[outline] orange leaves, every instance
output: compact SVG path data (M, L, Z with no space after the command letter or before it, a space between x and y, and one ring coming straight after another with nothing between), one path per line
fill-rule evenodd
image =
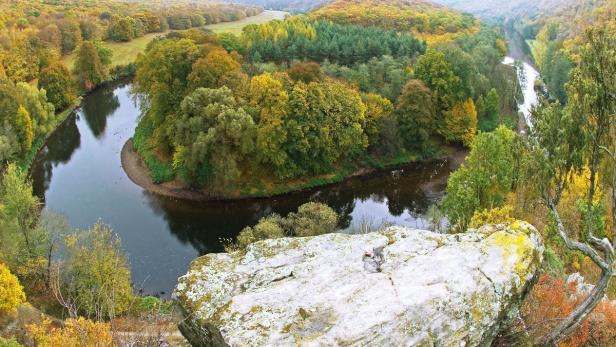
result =
M562 279L552 277L543 273L527 298L522 309L522 314L531 337L537 339L549 331L562 319L569 315L576 306L584 299L584 295L577 293L574 283L568 284ZM560 343L558 347L579 347L591 345L596 346L611 346L616 337L616 306L613 301L604 300L570 337Z

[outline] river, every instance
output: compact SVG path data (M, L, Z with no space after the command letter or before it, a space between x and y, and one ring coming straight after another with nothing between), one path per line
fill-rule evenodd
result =
M100 220L112 226L121 239L123 247L128 254L136 289L148 294L168 295L176 283L178 277L184 274L190 261L202 254L223 251L221 239L233 239L244 227L253 225L262 217L274 212L285 215L307 201L319 201L329 205L340 214L340 230L353 233L366 224L378 225L388 222L411 227L424 228L429 226L425 217L428 207L442 198L448 174L460 164L461 151L449 159L409 165L401 169L381 171L367 176L353 178L339 184L318 189L273 198L226 202L194 202L161 197L143 190L128 178L121 166L120 151L127 140L132 137L141 111L130 94L130 84L103 86L85 97L80 108L64 122L48 140L33 164L32 173L35 194L44 201L48 209L65 215L73 228L84 230ZM531 107L536 101L533 82L540 76L531 64L524 63L524 102L520 107L528 123ZM512 64L514 58L507 57L503 63Z
M349 179L343 183L311 191L292 194L274 198L227 202L195 202L170 199L146 192L128 178L121 166L120 152L125 142L133 135L140 111L130 94L130 84L103 87L85 97L81 107L62 124L52 136L35 161L32 172L35 194L39 196L50 210L64 214L73 228L86 229L99 220L111 225L120 238L129 257L135 288L149 294L168 295L176 283L178 277L184 274L190 261L200 255L222 250L221 238L233 238L246 226L254 225L260 218L273 212L285 215L307 201L318 201L327 203L341 215L340 229L351 233L367 223L375 225L387 222L413 227L424 228L429 227L423 216L429 206L442 198L448 175L459 163L452 160L440 160L429 163L415 164L396 170L383 171L368 176Z

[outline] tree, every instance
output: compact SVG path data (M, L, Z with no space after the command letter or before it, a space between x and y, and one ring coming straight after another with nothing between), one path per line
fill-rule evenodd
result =
M136 35L134 31L135 20L130 17L122 17L110 25L107 32L109 38L114 41L121 42L128 42L134 39Z
M428 49L427 53L420 57L415 68L414 73L415 78L423 81L428 88L432 91L435 102L435 106L437 117L437 129L442 125L442 118L445 112L451 108L459 100L456 94L456 90L460 90L462 81L459 77L455 75L451 66L445 57L444 53L434 49Z
M295 64L288 70L288 74L293 80L297 81L301 81L307 83L318 81L322 80L322 74L321 69L319 64L314 62L307 62L305 63L299 63Z
M589 28L585 35L585 43L580 49L580 63L572 72L567 91L568 106L564 110L557 104L542 103L533 113L535 125L531 140L536 166L532 179L540 181L541 195L550 212L559 235L569 249L577 251L590 258L601 270L600 278L592 290L571 313L540 341L541 345L554 346L578 327L602 300L614 274L614 246L616 239L615 232L601 239L602 230L598 230L594 218L584 217L586 229L579 241L571 237L562 219L558 207L563 193L567 188L568 176L586 166L589 170L588 183L588 193L585 211L594 211L594 201L599 185L598 176L602 167L606 167L613 180L605 185L610 189L616 192L616 157L614 149L614 121L616 106L616 35L606 27ZM610 222L613 231L616 214L616 194L610 194L611 211Z
M187 94L188 76L191 72L193 64L199 58L199 49L193 41L185 39L177 40L162 40L154 43L147 49L146 53L137 58L137 68L135 80L135 89L150 102L151 112L148 113L156 127L164 122L165 116L176 111Z
M19 138L21 142L21 150L22 154L28 153L31 149L34 136L34 132L31 118L29 113L26 108L20 105L16 115L16 119L15 123Z
M442 205L445 213L448 217L452 226L458 231L466 230L469 222L476 211L501 207L504 203L506 194L511 191L516 181L520 168L515 156L520 156L521 149L519 148L517 134L502 125L493 132L487 133L480 133L475 139L471 146L471 151L464 164L457 170L451 174L448 180L446 192Z
M21 82L16 85L16 89L19 101L24 107L28 113L32 124L32 128L34 137L47 134L51 131L55 121L54 105L48 102L46 92L35 87L28 83Z
M380 141L382 138L382 130L383 120L392 116L394 109L393 104L387 99L377 94L370 93L362 95L362 100L366 107L365 123L363 127L368 139L369 144L371 148L381 145Z
M0 252L3 258L14 272L21 277L29 276L39 270L38 264L45 260L44 255L45 236L37 225L40 203L37 198L33 196L32 185L27 179L27 174L18 169L15 164L9 164L0 184Z
M71 75L67 68L61 63L56 63L41 71L38 84L40 88L46 90L48 100L54 105L56 110L63 110L72 104L75 100L76 96Z
M12 274L6 266L6 265L0 262L0 315L7 313L11 313L15 311L19 305L26 301L26 297L22 287L19 282L16 276Z
M77 60L75 64L75 72L78 85L82 88L87 91L91 90L103 82L108 78L108 71L101 61L98 50L92 41L85 41L81 46L77 55Z
M458 104L451 110L445 113L445 117L443 130L441 132L447 141L462 142L466 146L470 146L474 139L477 129L477 112L473 100L469 97L465 102Z
M497 120L499 113L499 97L497 92L495 88L492 88L488 93L483 100L484 103L482 111L482 116L490 120Z
M61 46L61 53L64 55L72 53L75 49L81 45L82 40L82 36L80 28L78 22L72 19L64 19L58 23L58 27L62 35Z
M41 40L46 43L51 47L58 50L60 53L62 50L62 34L60 30L56 24L52 23L42 28L38 35Z
M295 171L293 167L289 167L290 161L284 147L287 141L287 137L286 118L288 110L288 105L289 97L281 82L277 80L268 74L253 77L250 83L249 93L251 104L259 109L259 115L256 133L256 150L261 162L272 165L276 174L280 178L291 177Z
M421 80L410 80L404 87L398 101L396 109L396 113L398 120L400 135L407 149L418 149L423 150L427 145L429 138L435 129L436 123L435 109L431 91Z
M185 98L181 105L181 113L170 129L170 136L174 150L173 165L187 183L198 186L209 182L212 189L222 189L227 183L236 179L240 175L239 163L248 153L254 149L254 134L255 126L252 117L240 107L229 89L224 87L218 89L199 88Z
M224 75L234 71L240 70L241 65L229 55L225 50L217 49L211 52L204 58L197 60L192 67L192 71L188 77L188 81L191 89L196 89L200 87L209 88L217 88L222 87L221 80Z
M120 240L108 225L99 222L89 230L70 236L66 239L67 255L65 278L66 288L68 295L68 302L62 303L74 306L77 312L82 312L88 317L93 317L97 320L110 319L122 314L128 310L133 297L133 290L131 284L131 276L127 258L121 248Z

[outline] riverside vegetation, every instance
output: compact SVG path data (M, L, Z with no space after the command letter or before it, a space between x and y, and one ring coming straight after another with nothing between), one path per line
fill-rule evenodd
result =
M520 92L516 69L500 63L508 50L500 28L426 1L335 1L308 14L246 27L239 36L189 28L257 13L259 9L208 4L197 8L178 0L169 7L151 7L149 2L81 1L62 5L57 2L13 1L0 4L0 157L2 172L0 195L0 346L117 345L128 343L151 345L174 337L172 326L176 319L172 302L136 295L128 261L112 228L101 221L86 231L74 231L62 217L42 209L28 178L29 161L64 115L56 113L72 106L78 96L115 77L134 76L134 92L145 110L132 141L156 183L177 179L188 189L199 189L220 197L265 196L337 181L354 172L438 156L446 143L471 148L465 164L449 178L445 199L431 210L436 227L445 215L452 233L487 224L508 223L518 218L535 224L547 244L541 277L523 305L518 322L500 335L497 345L610 346L616 337L614 274L615 169L613 120L616 110L616 30L608 1L597 4L598 27L514 23L515 28L540 27L538 40L549 38L544 54L534 52L548 88L538 88L542 99L535 109L527 138L513 131L517 125L516 107ZM226 248L241 253L249 244L262 239L316 235L335 231L338 215L327 206L310 202L287 216L272 215L243 230ZM154 39L133 65L113 69L113 55L101 40L130 41L149 32L165 32L168 26L179 30ZM26 301L46 314L33 320L24 331L3 330L27 309ZM575 271L596 285L584 292L563 279ZM75 70L69 71L59 58L75 52ZM575 16L589 17L583 6ZM573 37L577 45L564 44Z

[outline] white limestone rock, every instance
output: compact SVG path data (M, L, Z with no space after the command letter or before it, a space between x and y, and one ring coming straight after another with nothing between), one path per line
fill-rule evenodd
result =
M180 324L180 329L193 345L198 346L434 346L469 346L488 345L506 322L516 314L518 305L528 289L541 262L543 249L542 243L535 229L527 223L516 222L509 225L487 226L464 234L446 235L394 226L381 232L358 235L334 234L303 238L287 238L257 242L249 246L244 253L210 254L195 260L187 274L180 279L174 294L187 318Z

